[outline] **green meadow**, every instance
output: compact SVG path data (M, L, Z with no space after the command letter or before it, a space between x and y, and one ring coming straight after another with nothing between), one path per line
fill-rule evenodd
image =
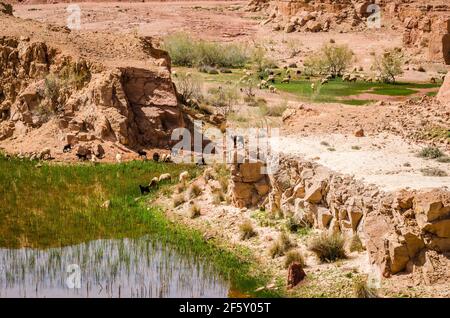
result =
M351 105L363 105L381 100L383 96L407 97L418 93L423 89L432 90L423 93L423 95L432 96L436 95L441 83L410 83L406 82L388 83L359 81L355 82L347 82L339 78L329 80L328 84L319 85L321 79L317 78L307 79L302 76L296 77L294 74L293 79L290 83L280 83L284 75L276 76L274 86L281 92L287 93L303 101L315 103L341 103ZM190 72L199 76L205 83L212 84L228 85L239 84L239 80L245 73L243 69L231 69L232 73L209 74L200 72L196 68L177 67L176 70L182 72ZM371 94L375 95L371 99L357 98L361 94ZM316 87L315 92L311 87L311 83L315 83ZM255 78L255 85L260 81ZM281 69L280 73L285 73ZM378 100L376 94L380 96Z

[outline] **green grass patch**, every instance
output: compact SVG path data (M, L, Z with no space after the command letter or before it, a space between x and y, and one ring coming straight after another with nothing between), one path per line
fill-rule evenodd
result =
M182 165L137 161L121 164L110 164L92 165L88 164L70 165L52 165L44 163L40 168L35 167L36 162L16 159L7 159L0 154L0 247L9 248L29 247L38 248L61 247L98 239L136 238L147 235L164 244L171 244L180 253L188 257L199 258L212 263L219 274L230 281L232 288L242 293L257 296L278 296L278 292L265 290L254 293L255 288L266 285L268 277L259 270L248 249L232 248L214 240L206 241L201 232L171 221L167 218L161 208L148 206L145 200L141 199L138 184L148 184L153 177L167 172L177 176L182 170L188 170L191 176L197 176L201 170L192 165ZM145 198L150 198L170 185L169 181ZM102 208L100 204L109 199L111 204L109 209Z
M291 81L291 83L282 83L277 79L275 86L278 90L293 94L297 96L301 99L317 102L334 102L343 103L351 105L363 105L372 102L372 100L362 99L345 99L348 97L366 93L378 95L393 96L408 96L417 93L417 89L438 88L440 84L416 83L405 83L399 82L394 84L384 83L373 83L360 81L354 82L345 82L338 78L338 79L329 80L329 83L317 86L314 92L311 87L311 83L316 83L316 80L311 80L299 79Z
M399 87L383 87L381 88L375 87L371 93L379 95L394 96L406 96L414 94L418 92L417 90L409 89L411 88Z

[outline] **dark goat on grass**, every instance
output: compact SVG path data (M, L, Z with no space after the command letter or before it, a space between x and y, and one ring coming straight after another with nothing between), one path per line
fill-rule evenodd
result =
M76 156L77 156L79 160L85 161L88 160L88 155L86 154L78 154L77 152Z
M150 192L150 186L145 186L139 185L140 190L141 194L142 195L149 194Z
M155 152L154 154L153 152L153 161L158 162L160 158L160 157L159 153Z
M147 152L143 150L138 150L138 154L140 157L147 158Z

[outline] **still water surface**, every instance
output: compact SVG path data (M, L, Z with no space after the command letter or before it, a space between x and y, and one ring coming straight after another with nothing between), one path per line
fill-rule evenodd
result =
M54 248L42 250L25 248L19 249L10 249L0 248L0 297L89 297L93 298L126 297L138 298L143 297L227 297L229 290L229 283L220 277L209 264L192 256L181 254L167 244L162 244L147 237L137 239L99 240L61 248Z

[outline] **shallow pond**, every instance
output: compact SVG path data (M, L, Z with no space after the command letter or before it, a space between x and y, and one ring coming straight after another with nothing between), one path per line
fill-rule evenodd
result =
M217 274L211 266L204 262L188 255L181 255L169 245L158 242L146 237L137 239L99 240L72 246L42 250L25 248L19 249L10 249L0 248L0 297L125 297L227 297L229 289L229 283Z

